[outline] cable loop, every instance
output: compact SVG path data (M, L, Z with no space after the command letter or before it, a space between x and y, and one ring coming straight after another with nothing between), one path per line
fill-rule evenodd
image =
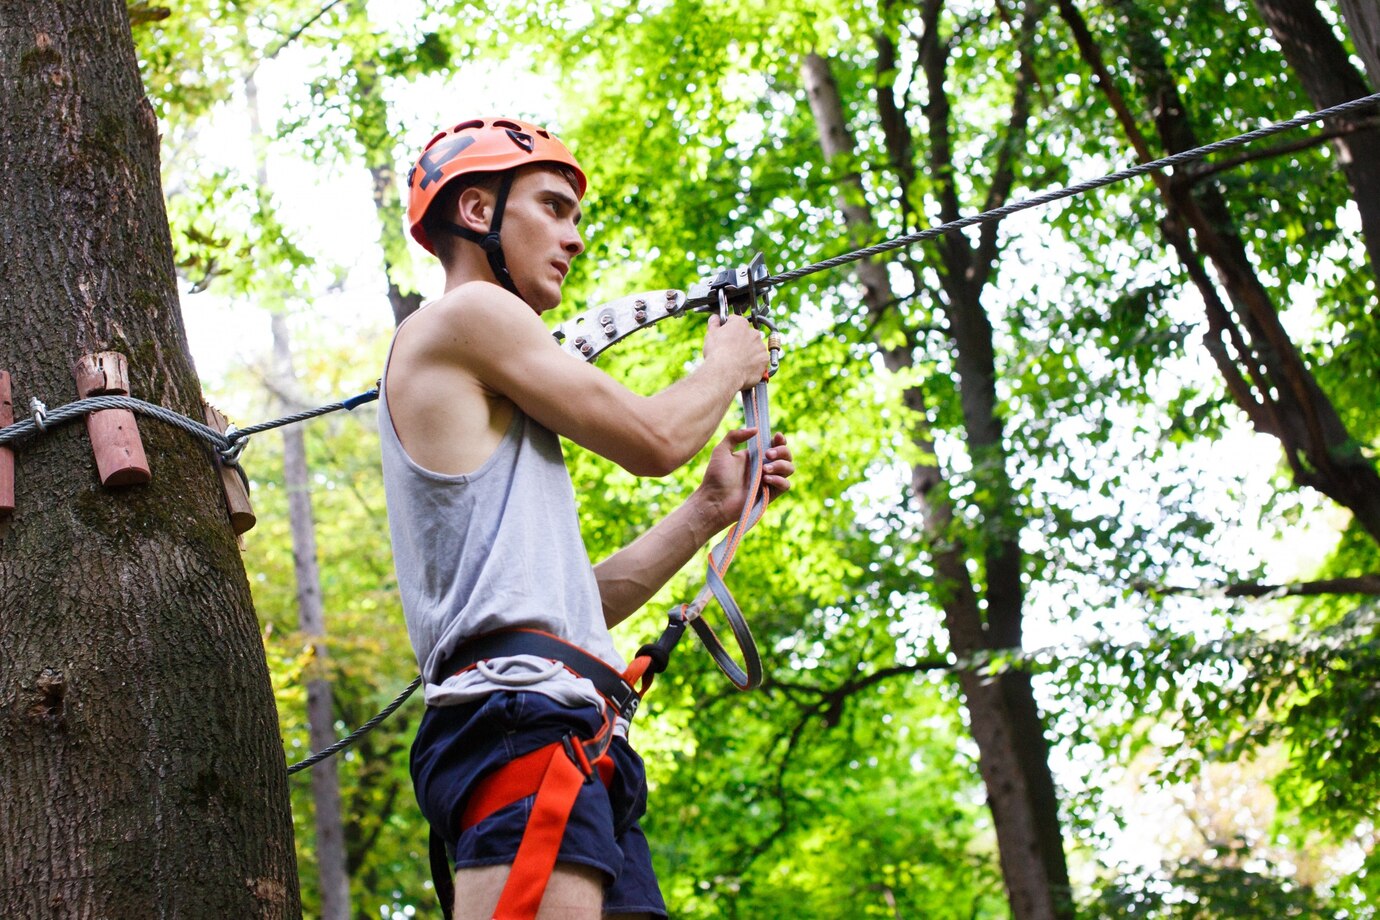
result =
M219 450L218 453L223 463L230 466L238 466L239 458L247 446L249 437L241 432L235 425L230 424L224 434L226 439L230 446Z
M35 396L30 399L30 407L33 415L33 419L39 431L46 433L48 429L46 424L47 408L45 404Z

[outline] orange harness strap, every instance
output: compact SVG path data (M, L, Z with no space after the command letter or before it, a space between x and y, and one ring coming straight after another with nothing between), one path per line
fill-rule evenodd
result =
M476 788L462 817L462 830L468 830L499 810L532 795L536 795L524 833L493 915L493 920L529 920L537 914L554 866L570 815L581 787L597 774L606 787L613 779L614 764L607 751L613 728L607 724L594 741L586 743L570 736L515 759L486 777ZM587 746L594 746L598 755L591 761Z

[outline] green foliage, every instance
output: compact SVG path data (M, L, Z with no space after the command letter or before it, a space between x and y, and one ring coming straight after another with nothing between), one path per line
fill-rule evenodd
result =
M1155 920L1268 920L1275 918L1337 918L1355 916L1344 909L1331 908L1326 900L1308 887L1280 881L1268 864L1252 870L1231 864L1211 864L1189 861L1152 875L1120 877L1102 893L1090 907L1097 917Z

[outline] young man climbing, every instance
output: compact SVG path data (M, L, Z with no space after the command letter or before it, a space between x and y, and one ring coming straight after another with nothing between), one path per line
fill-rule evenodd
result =
M461 123L433 137L409 175L411 233L445 266L445 293L399 326L385 370L380 405L384 477L399 589L410 635L425 680L426 708L412 752L413 785L422 810L455 866L454 913L462 918L666 916L638 819L646 809L644 769L624 737L636 700L607 630L635 612L714 535L733 523L748 491L743 455L732 450L754 432L735 430L715 447L701 483L688 500L628 547L592 567L578 528L575 496L557 436L563 436L640 476L665 476L690 460L712 437L736 394L761 380L769 359L761 335L741 316L710 320L700 365L654 396L636 395L599 370L561 351L540 317L560 302L564 278L584 246L577 228L587 178L564 145L542 128L513 119L480 119ZM794 463L779 435L764 455L763 481L774 494L787 490Z

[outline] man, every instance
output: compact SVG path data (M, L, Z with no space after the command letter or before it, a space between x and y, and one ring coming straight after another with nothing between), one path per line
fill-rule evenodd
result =
M592 568L579 532L574 494L557 436L561 435L641 476L664 476L690 460L713 435L736 394L761 380L768 360L761 335L743 318L710 319L701 365L662 392L642 397L559 348L539 316L559 304L565 275L584 247L578 229L586 177L567 149L544 129L512 119L477 119L459 124L433 137L409 176L411 232L446 268L446 293L399 326L384 374L380 418L385 482L399 588L412 641L425 679L427 708L413 748L412 771L419 804L456 866L454 914L465 918L666 916L638 819L646 807L642 763L623 738L631 708L615 701L624 665L607 631L637 610L715 534L733 522L746 496L745 460L732 449L753 435L749 428L732 432L715 448L701 484L685 503L628 547ZM787 490L794 464L779 435L764 456L764 482L775 494ZM544 758L531 791L515 778L533 758Z

